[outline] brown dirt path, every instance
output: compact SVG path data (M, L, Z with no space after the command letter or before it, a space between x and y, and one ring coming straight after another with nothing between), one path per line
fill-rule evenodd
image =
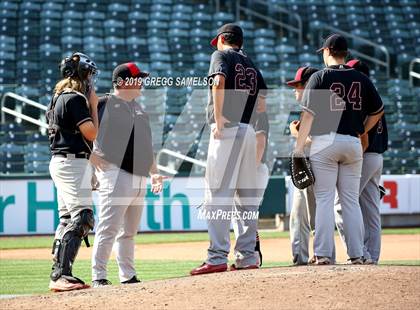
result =
M187 243L171 243L149 244L136 245L136 258L148 260L204 260L209 242L189 242ZM384 235L382 239L382 252L381 261L398 260L420 260L420 234L415 235ZM289 239L285 238L262 240L262 248L264 257L264 261L269 261L282 262L291 260L291 253ZM0 250L0 259L51 259L50 249L18 249L16 250ZM337 252L337 262L343 262L348 258L339 238L336 238ZM90 259L91 255L91 248L82 247L79 252L78 259Z
M123 286L118 286L63 293L20 297L0 300L0 309L143 309L308 309L418 309L420 304L420 267L372 266L314 266L312 267L289 267L230 272L192 277L188 277Z

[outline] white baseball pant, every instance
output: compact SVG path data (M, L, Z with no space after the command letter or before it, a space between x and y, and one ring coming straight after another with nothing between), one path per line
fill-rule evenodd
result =
M92 209L93 202L92 199L92 188L91 183L92 173L92 167L88 159L78 158L69 158L52 156L49 167L51 178L52 178L57 189L57 197L58 201L59 217L62 218L56 230L55 239L61 239L63 236L65 225L78 215L82 209Z
M96 230L92 256L92 281L103 279L107 279L107 265L113 246L116 253L116 258L119 269L119 274L120 282L127 281L136 275L134 263L134 255L135 247L134 236L137 234L143 209L147 178L134 175L127 172L113 165L111 163L105 171L96 171L99 184L98 194L99 198L98 209L98 223Z

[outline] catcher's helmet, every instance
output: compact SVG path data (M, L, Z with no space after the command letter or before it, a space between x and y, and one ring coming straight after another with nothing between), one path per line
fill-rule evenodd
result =
M60 71L62 78L73 77L78 77L82 80L86 79L89 73L96 74L98 70L96 64L86 55L77 51L70 56L68 56L62 60L59 66Z

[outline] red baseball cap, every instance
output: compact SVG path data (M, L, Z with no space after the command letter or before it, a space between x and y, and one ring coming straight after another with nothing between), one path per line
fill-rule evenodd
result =
M306 66L307 67L302 67L297 70L294 80L288 81L287 80L286 84L291 87L295 87L298 84L303 84L307 82L312 75L314 73L318 71L318 69L312 67Z
M357 59L354 59L349 61L345 64L348 66L355 69L356 70L361 72L368 76L370 76L370 70L367 64Z
M145 72L142 72L137 65L133 62L128 62L130 63L124 63L117 66L113 71L112 78L112 83L116 83L118 79L132 78L136 78L140 77L143 78L149 76L149 73Z

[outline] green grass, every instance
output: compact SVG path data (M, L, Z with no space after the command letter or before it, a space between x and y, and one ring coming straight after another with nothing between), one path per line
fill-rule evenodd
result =
M180 232L178 233L147 233L136 235L135 240L136 244L150 244L165 243L188 242L208 241L208 232L200 232L186 233ZM15 249L38 248L48 248L52 246L53 236L27 236L25 237L0 237L0 249ZM288 232L264 231L260 233L261 238L267 239L278 238L288 238ZM93 244L94 237L93 235L89 237L91 243ZM233 239L233 233L231 233L231 239Z
M382 234L387 235L407 235L416 234L420 234L420 227L415 227L417 228L390 228L384 229L382 230Z
M186 233L180 232L178 233L145 233L137 235L135 239L136 244L147 244L166 243L187 242L208 241L208 236L207 232L198 232ZM0 250L4 249L39 248L48 248L52 246L53 236L34 236L32 237L0 237ZM385 229L381 232L385 235L390 234L404 235L411 234L420 234L420 228L409 228L407 229ZM271 231L261 231L260 234L261 239L285 238L289 238L289 232ZM91 243L93 243L94 236L90 236ZM231 234L231 239L233 239L233 234Z
M0 295L5 294L17 295L18 294L31 294L44 293L48 292L49 275L51 266L51 260L0 260ZM136 260L136 266L140 277L143 281L147 281L179 277L188 276L190 270L200 264L200 261L181 261L159 260ZM91 269L90 260L77 260L74 266L74 274L88 283L91 283ZM111 260L108 267L108 279L115 284L119 284L118 275L118 269L115 260ZM420 265L420 261L385 261L380 265L407 265L411 266L416 265ZM290 266L290 262L265 262L263 268L286 266Z
M48 292L49 276L51 269L51 260L0 260L0 294L26 294L43 293ZM140 260L136 260L136 266L139 271L139 277L145 281L186 276L190 270L198 265L200 261L178 261ZM87 283L91 283L91 264L90 260L76 260L73 270L73 274L82 279ZM115 284L119 284L118 275L118 268L115 260L111 260L108 267L109 280Z
M407 260L401 261L395 260L397 261L388 260L390 261L386 261L380 262L380 265L393 266L420 266L420 260Z

